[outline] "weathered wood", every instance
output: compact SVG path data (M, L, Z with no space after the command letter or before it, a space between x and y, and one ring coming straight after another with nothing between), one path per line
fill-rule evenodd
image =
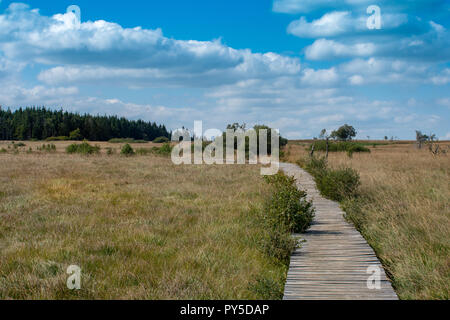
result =
M340 208L338 203L326 199L321 196L311 175L294 164L280 164L281 169L288 175L296 178L298 188L307 192L309 200L313 201L316 212L316 217L310 229L305 234L297 235L307 241L292 254L284 295L284 300L398 300L390 282L387 278L383 268L373 250L357 230L345 220L344 213ZM381 272L381 289L368 289L367 281L372 274L367 273L368 267L378 267Z

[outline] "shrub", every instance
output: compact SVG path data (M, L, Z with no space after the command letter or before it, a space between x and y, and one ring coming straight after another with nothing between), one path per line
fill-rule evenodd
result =
M1 148L3 149L0 149L0 153L7 153L7 150L5 148Z
M16 144L15 143L15 147L24 147L27 145L21 142L20 142Z
M282 300L284 293L284 286L279 284L281 283L270 278L266 278L260 275L256 279L249 284L249 290L255 294L262 299L267 300Z
M171 143L165 143L162 147L157 150L157 154L167 156L171 155L173 147L169 144Z
M100 152L100 147L96 146L91 146L89 143L85 142L81 143L83 144L72 144L67 147L66 150L67 153L72 154L76 153L86 155L96 154Z
M292 232L301 233L307 230L311 223L314 217L314 210L312 206L312 202L306 200L306 192L298 190L294 177L288 177L282 174L278 174L273 176L266 176L266 181L274 186L275 191L271 198L268 201L267 210L271 219L275 219L275 224L278 225L285 226Z
M318 158L312 158L305 166L306 170L314 177L318 188L324 197L337 201L342 201L356 196L360 183L360 176L353 168L342 168L335 170L328 168L326 159L324 158L316 159Z
M70 132L69 136L69 140L81 140L83 139L83 135L82 137L81 132L79 128L75 130L71 132Z
M153 141L154 143L158 143L158 144L162 143L166 143L170 141L169 138L165 137L159 137L154 140Z
M265 177L266 181L273 186L273 191L271 195L267 200L264 206L263 214L264 218L264 224L263 228L268 231L263 234L265 235L261 244L262 250L268 255L275 258L287 266L289 263L290 255L297 245L297 241L291 236L292 232L305 232L313 220L314 215L314 211L312 207L312 203L306 200L306 193L298 190L294 179L281 174L276 174L278 175Z
M121 150L121 154L127 156L131 156L135 154L135 153L132 147L131 147L128 143L124 145Z
M354 169L348 168L342 168L344 169L332 170L327 170L320 178L316 180L318 188L324 196L333 200L338 201L342 201L345 199L354 197L356 195L358 188L360 184L360 178L358 173Z
M347 141L337 142L329 141L328 151L331 152L347 152L352 154L355 152L366 152L370 153L371 152L369 148L365 147L364 145L360 143ZM322 140L318 140L313 143L308 149L311 150L314 145L315 152L316 151L326 151L326 141Z
M116 153L115 151L116 150L110 147L106 148L107 152L106 151L107 155L112 155Z
M347 151L347 153L351 158L353 154L353 153L358 152L356 153L366 152L370 153L371 152L368 148L361 145L356 144L351 146L350 146Z

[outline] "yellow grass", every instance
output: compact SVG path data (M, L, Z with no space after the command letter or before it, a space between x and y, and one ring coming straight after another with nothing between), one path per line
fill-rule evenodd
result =
M259 299L269 290L282 292L286 275L286 267L261 251L259 241L264 233L259 223L261 208L271 189L262 179L257 166L174 166L169 158L149 156L125 158L118 155L110 156L103 154L90 157L64 154L64 148L71 142L55 142L57 153L36 152L36 148L43 142L25 142L26 146L15 155L12 148L0 156L0 299ZM79 265L82 270L82 290L70 292L66 286L68 265ZM122 144L99 143L105 154L105 147L120 148ZM134 148L149 147L153 144L135 144ZM0 143L0 148L7 148L8 142ZM29 147L34 151L30 154L25 153Z
M370 154L354 154L352 159L344 153L330 153L329 160L330 167L349 166L360 172L362 184L359 198L352 202L344 203L344 207L353 221L357 222L364 236L377 253L393 281L396 291L402 299L450 299L450 154L435 157L427 149L417 150L412 143L373 147ZM303 141L289 144L286 154L287 159L292 162L307 157L309 153L305 149L308 144ZM448 143L442 143L444 148L448 147Z

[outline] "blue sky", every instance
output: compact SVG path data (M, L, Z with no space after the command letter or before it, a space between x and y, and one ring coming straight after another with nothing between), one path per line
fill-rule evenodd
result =
M318 135L322 128L332 130L345 123L353 124L359 130L359 138L393 136L403 139L414 139L415 129L435 133L442 139L450 139L450 3L446 0L335 0L310 0L182 1L176 0L154 1L29 1L22 3L0 0L0 106L15 108L19 106L42 105L85 113L115 114L134 119L140 118L166 124L169 128L192 127L194 120L203 120L205 128L223 129L230 122L244 122L250 125L264 123L280 129L282 134L290 138L310 138ZM369 5L378 5L381 9L382 29L369 30L366 23L369 16L366 11ZM67 13L67 7L74 4L81 8L81 21L71 12Z

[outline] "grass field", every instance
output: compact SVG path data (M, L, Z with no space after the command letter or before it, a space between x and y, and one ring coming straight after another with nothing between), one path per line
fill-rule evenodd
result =
M102 154L90 156L66 155L63 150L71 142L55 142L56 152L51 153L35 151L43 142L28 142L15 153L13 148L6 148L10 143L2 142L0 148L8 150L0 155L0 299L240 299L281 298L287 270L285 265L265 254L260 247L260 241L266 231L261 226L261 207L271 191L270 186L263 181L258 166L173 166L169 158L152 156L123 157L119 155L105 156L105 147L120 148L120 144L97 143L102 147ZM70 292L66 286L68 265L79 265L82 270L82 290ZM150 147L154 145L139 144L133 147ZM31 146L32 153L26 153Z
M375 250L393 281L396 292L403 299L450 299L450 154L435 157L425 148L418 151L410 141L396 144L380 145L371 148L371 153L354 154L350 159L345 152L329 153L329 165L335 168L344 166L356 169L360 174L362 183L358 197L352 201L347 201L342 204L350 219L355 223L369 243ZM289 144L286 150L286 160L294 163L300 159L309 157L309 153L306 149L310 144L306 141L296 141ZM448 147L448 142L442 144Z

